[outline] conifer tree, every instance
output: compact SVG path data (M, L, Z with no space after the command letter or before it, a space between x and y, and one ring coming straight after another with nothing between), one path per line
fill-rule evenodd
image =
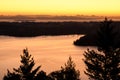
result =
M70 56L67 62L67 64L66 62L64 67L61 67L61 70L55 71L49 74L50 77L54 80L80 80L80 74L79 70L76 70L75 67L75 63L73 62L71 57Z
M34 80L53 80L45 74L47 73L43 71L40 71L37 75Z
M84 54L84 58L85 56L84 62L86 65L86 69L85 74L87 74L91 80L119 80L120 78L120 48L117 48L116 43L115 45L116 32L114 32L113 27L111 25L112 21L111 20L107 20L107 17L103 23L102 23L103 25L98 32L98 37L97 41L98 39L97 45L98 43L97 48L98 48L97 51L93 50L89 50L89 48Z
M6 76L4 76L4 80L11 80L9 79L10 77L9 76L13 77L17 75L19 75L20 79L20 80L33 80L35 78L40 67L39 65L36 69L33 70L33 68L35 64L34 60L33 59L30 54L29 55L28 49L24 49L23 51L23 55L21 55L21 64L19 68L17 69L13 68L14 72L10 72L9 70ZM19 79L15 79L18 80L19 80Z
M64 78L63 80L80 80L79 77L80 79L80 74L79 70L76 70L75 67L76 66L74 62L72 61L72 57L69 57L68 61L67 62L66 64L65 62L65 67L61 67L62 70L61 71L63 72Z
M21 76L13 72L10 72L9 69L6 76L4 76L3 80L21 80L20 77Z

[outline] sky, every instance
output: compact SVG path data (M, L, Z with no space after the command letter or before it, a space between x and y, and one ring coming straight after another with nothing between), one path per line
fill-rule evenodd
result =
M106 16L120 16L120 0L0 0L0 15L89 15Z

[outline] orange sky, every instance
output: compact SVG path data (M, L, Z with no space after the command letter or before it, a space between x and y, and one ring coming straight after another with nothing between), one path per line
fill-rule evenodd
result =
M90 15L107 16L120 16L120 0L0 0L0 15L79 15L77 14L82 15Z

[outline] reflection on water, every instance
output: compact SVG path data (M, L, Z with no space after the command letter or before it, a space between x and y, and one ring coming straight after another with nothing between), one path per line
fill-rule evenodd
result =
M48 73L55 70L59 70L61 66L63 66L66 61L67 61L69 56L72 56L73 59L76 64L76 68L80 70L81 79L86 80L86 77L83 71L85 68L83 61L82 62L83 57L83 53L86 49L88 47L77 47L73 45L73 41L79 38L81 36L75 35L71 35L67 36L45 36L30 38L21 38L9 37L1 36L0 39L0 46L1 44L0 51L0 80L2 80L3 75L7 73L7 69L10 69L11 72L13 67L17 68L20 64L20 54L22 54L22 50L27 47L31 55L34 56L34 61L35 59L36 66L41 65L43 66L40 68Z

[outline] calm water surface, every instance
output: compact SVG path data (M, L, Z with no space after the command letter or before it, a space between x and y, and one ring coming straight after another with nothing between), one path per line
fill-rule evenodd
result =
M0 69L0 80L2 80L2 77L7 73L7 69L10 69L8 70L12 71L12 68L18 68L20 64L20 55L22 54L22 50L27 47L29 51L29 52L34 58L36 64L35 65L36 68L39 65L43 66L39 69L46 71L44 72L50 73L52 71L59 70L61 66L64 66L64 63L68 60L69 56L72 56L72 58L76 65L76 69L79 69L82 80L87 80L87 78L83 71L85 70L85 66L82 60L84 58L83 55L84 51L90 47L78 47L73 45L73 41L79 38L82 35L71 35L67 36L43 36L31 38L20 38L10 37L0 36Z

